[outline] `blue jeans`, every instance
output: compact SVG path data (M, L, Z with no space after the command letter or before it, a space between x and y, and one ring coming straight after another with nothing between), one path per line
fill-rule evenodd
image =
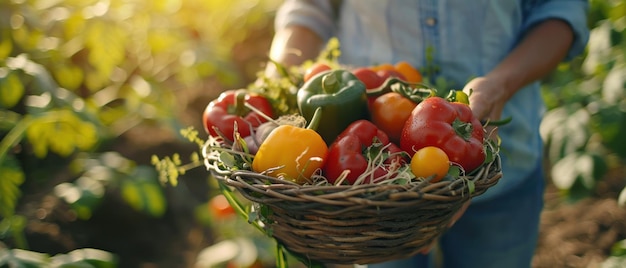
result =
M487 268L491 267L524 268L530 268L538 238L540 214L543 207L544 181L543 168L538 168L528 180L518 188L489 200L473 201L464 214L441 238L437 249L433 249L429 255L419 255L406 259L367 265L371 268L414 267L431 268L435 267L458 268Z

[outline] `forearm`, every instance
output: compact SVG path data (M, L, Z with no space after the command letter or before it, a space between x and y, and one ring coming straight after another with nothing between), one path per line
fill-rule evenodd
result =
M270 52L270 59L286 66L291 66L298 65L307 60L312 59L318 56L322 49L324 44L322 38L308 28L300 26L289 26L276 33L272 42ZM271 71L275 66L272 64L268 64L268 70Z
M507 99L524 86L545 76L555 69L558 64L564 59L574 39L573 31L569 25L563 21L554 19L550 19L539 24L529 31L521 42L487 77L502 81Z

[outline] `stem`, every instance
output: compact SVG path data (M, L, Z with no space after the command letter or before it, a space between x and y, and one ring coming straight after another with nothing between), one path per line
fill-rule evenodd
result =
M235 98L233 107L234 109L234 114L240 115L244 115L246 106L246 99L247 93L243 90L237 90L235 94Z
M189 163L179 166L179 170L183 170L185 172L192 169L202 166L203 166L203 163L201 162L191 162L193 163Z
M33 122L30 116L26 116L17 122L17 123L9 132L0 143L0 163L3 163L6 156L9 150L18 143L19 143L28 127Z
M330 73L324 75L322 78L322 89L324 93L329 94L333 94L337 92L339 88L339 82L336 76L336 72L328 72Z
M290 75L290 73L286 66L274 60L270 59L269 60L270 62L274 64L278 72L282 77L286 77L292 85L298 85L298 81Z
M252 105L246 102L244 102L245 107L251 110L251 111L256 113L268 121L275 122L275 120L258 109Z
M305 128L313 130L317 130L318 127L320 123L322 116L322 112L323 112L321 107L317 107L312 118L311 119L307 127Z
M0 130L8 130L12 128L18 123L22 116L20 114L7 110L5 111L0 111Z
M395 77L390 77L382 83L379 87L372 89L368 89L367 92L367 96L370 97L376 97L382 95L391 91L391 85L398 83L403 84L408 86L409 84L406 82L402 80Z
M472 124L468 122L464 122L456 118L452 124L452 126L458 136L462 137L464 140L468 141L471 137L471 135L473 131L473 126Z
M265 230L263 228L257 221L251 221L249 220L249 216L243 206L233 195L231 190L224 184L220 182L219 184L221 193L224 195L228 202L235 210L239 215L243 217L246 221L252 225L260 231L265 234Z
M508 117L500 120L492 121L491 120L481 121L481 123L485 126L501 126L507 124L512 121L512 117L510 116Z
M287 256L283 246L276 240L275 239L276 247L276 264L277 268L286 268L288 267Z
M12 230L12 235L15 241L17 248L26 249L28 249L29 248L28 243L25 237L24 231L24 227L23 227L19 230Z
M447 97L446 95L445 99L450 102L456 102L457 100L456 95L456 91L457 90L453 89L449 91Z
M417 103L421 102L425 97L433 96L435 95L433 87L425 83L421 82L412 83L400 79L396 77L389 77L383 84L378 87L374 89L368 89L366 92L368 97L377 97L384 94L392 91L400 94L407 98L408 98ZM397 88L391 87L396 84L401 85Z

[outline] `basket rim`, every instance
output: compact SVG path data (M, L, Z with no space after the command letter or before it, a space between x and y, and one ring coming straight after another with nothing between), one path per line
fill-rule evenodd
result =
M394 200L425 200L445 202L464 200L480 195L497 183L502 176L501 159L497 153L492 162L487 163L470 175L460 176L451 180L444 180L434 183L420 179L411 181L406 184L369 184L347 185L301 185L291 181L273 177L247 170L229 171L210 169L213 177L229 186L233 187L243 193L246 198L254 202L265 203L273 203L282 201L303 202L324 202L330 205L346 205L350 203L358 202L381 206L390 205L380 201L357 200L367 194L369 198L373 192ZM401 205L397 203L393 205Z
M466 175L461 175L455 178L442 180L438 182L431 183L429 179L415 179L405 184L370 184L366 183L353 185L347 184L333 185L327 184L321 185L301 184L288 180L274 177L244 169L238 170L224 170L215 167L217 166L207 164L206 167L215 178L232 186L241 187L235 181L242 181L235 178L240 177L255 178L249 182L253 186L265 190L279 191L283 192L298 191L303 193L323 191L331 193L340 193L347 190L362 191L375 188L399 190L406 189L410 189L416 185L428 183L421 189L426 192L440 186L453 186L469 181L473 182L477 186L483 186L492 187L502 176L502 161L499 154L495 154L493 161L484 164L470 174Z

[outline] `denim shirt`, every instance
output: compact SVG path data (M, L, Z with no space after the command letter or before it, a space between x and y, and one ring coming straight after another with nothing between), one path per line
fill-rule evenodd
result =
M326 40L333 36L338 36L341 47L340 63L353 66L366 66L381 63L393 63L404 60L418 67L437 66L429 78L433 80L440 77L449 82L450 88L460 89L474 77L486 75L511 51L528 29L537 23L550 18L560 19L568 23L574 31L574 42L567 55L567 60L581 53L585 48L589 34L586 22L587 1L573 0L374 0L343 0L340 9L330 0L287 0L277 12L276 25L277 30L292 25L307 26ZM502 140L501 151L503 175L497 185L475 200L487 199L513 190L527 179L544 179L527 177L541 165L543 146L538 130L545 107L536 81L517 92L504 107L502 118L512 117L512 122L499 128L498 133Z

